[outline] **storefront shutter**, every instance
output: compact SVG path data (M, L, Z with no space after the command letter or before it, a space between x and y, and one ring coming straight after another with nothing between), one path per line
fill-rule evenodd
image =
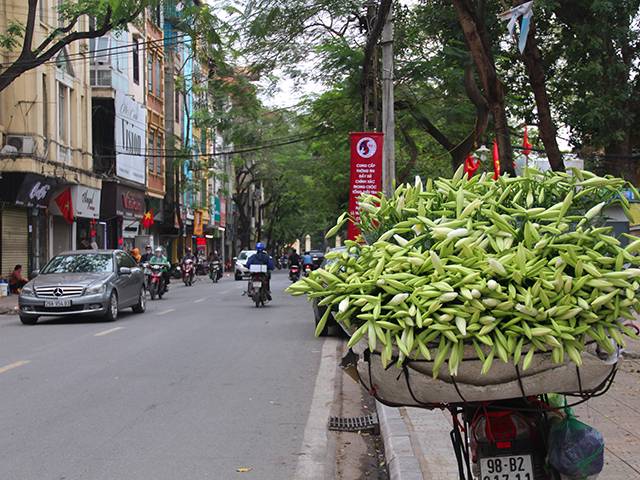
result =
M7 276L12 272L15 265L19 264L23 266L23 271L25 275L29 268L28 259L28 222L26 209L12 208L6 208L2 210L1 235L1 252L0 265L2 276Z

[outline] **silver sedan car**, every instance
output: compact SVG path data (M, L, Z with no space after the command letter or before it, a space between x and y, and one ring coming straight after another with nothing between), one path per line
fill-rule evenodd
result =
M144 274L130 255L120 250L82 250L62 253L52 258L36 276L24 286L19 297L19 312L22 323L34 326L40 316L101 315L108 321L116 320L119 310L130 307L137 313L144 313L145 306Z

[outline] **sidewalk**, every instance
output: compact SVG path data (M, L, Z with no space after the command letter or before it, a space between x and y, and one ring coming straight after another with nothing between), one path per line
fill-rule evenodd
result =
M451 428L451 421L448 413L437 410L432 411L413 408L388 408L377 402L378 413L385 445L385 454L391 480L451 480L459 478L449 435ZM603 434L605 441L605 467L599 478L609 480L623 480L640 479L640 458L637 454L640 449L640 364L640 342L630 342L612 388L603 397L595 398L576 408L575 412L580 420L596 428Z
M4 297L0 297L0 315L13 314L18 314L18 295L14 294L9 296Z

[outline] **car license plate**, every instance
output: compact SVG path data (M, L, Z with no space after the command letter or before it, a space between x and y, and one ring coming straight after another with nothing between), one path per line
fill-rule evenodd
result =
M254 289L258 289L262 287L262 282L254 282L256 281L252 282L252 288Z
M45 307L70 307L71 305L71 300L60 299L56 299L54 300L45 300Z
M534 480L531 455L516 455L514 456L509 456L481 458L480 463L481 480Z

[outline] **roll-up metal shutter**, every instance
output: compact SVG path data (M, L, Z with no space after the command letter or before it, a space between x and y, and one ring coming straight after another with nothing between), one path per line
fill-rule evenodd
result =
M19 264L23 266L23 271L25 275L29 268L28 259L28 221L26 209L12 208L4 208L1 212L2 216L1 223L1 249L0 266L2 275L7 276L12 272L15 265Z

